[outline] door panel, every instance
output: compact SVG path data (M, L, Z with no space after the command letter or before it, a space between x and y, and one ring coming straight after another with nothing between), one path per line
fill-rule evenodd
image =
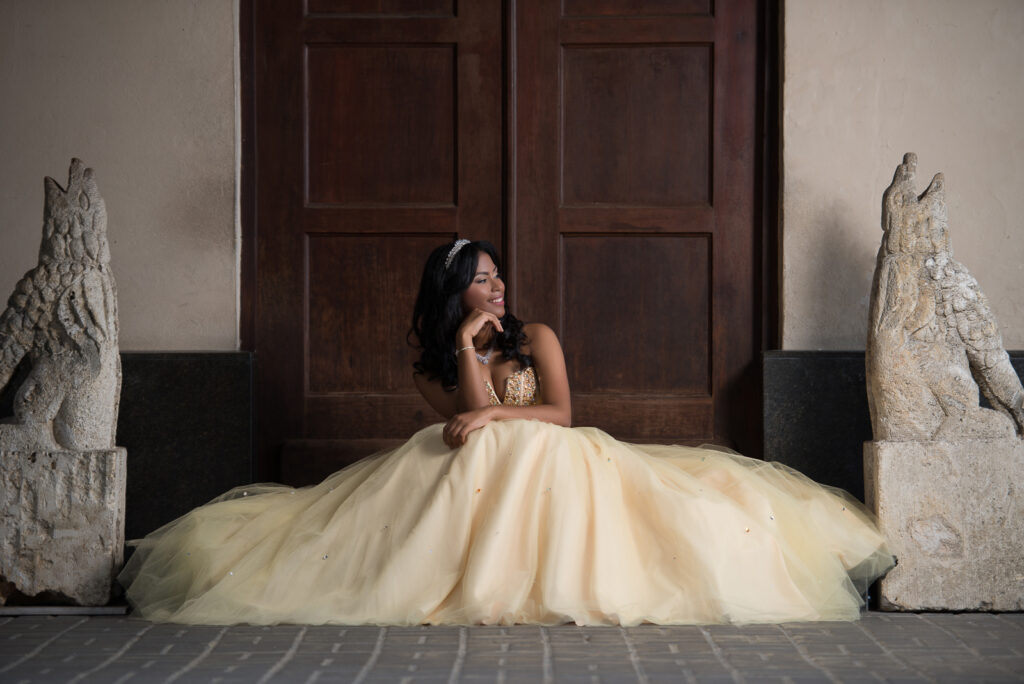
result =
M322 45L308 46L306 54L307 96L307 204L363 205L426 204L454 206L457 184L455 157L456 150L455 45Z
M669 207L710 203L710 163L711 47L703 45L628 45L606 46L566 45L562 49L563 113L561 119L561 138L564 150L561 161L562 208L595 205Z
M332 452L355 458L360 446L410 433L436 420L411 384L411 350L405 342L424 258L431 248L463 232L502 244L502 15L499 1L466 3L455 16L452 2L311 0L307 3L254 0L257 222L255 345L257 353L258 471L261 478L280 479L280 455L292 461L283 470L299 480L303 462Z
M631 235L566 233L562 240L562 262L559 267L565 282L562 292L563 345L571 352L566 359L576 393L604 392L709 397L711 388L709 346L710 331L709 280L710 237L706 235ZM673 346L686 351L668 365L650 352L651 341L667 334ZM625 285L630 306L616 306L623 298Z
M521 0L517 5L515 109L516 143L514 274L518 306L523 318L552 322L564 343L574 402L574 423L598 425L619 437L639 441L742 443L733 418L740 378L757 360L753 207L756 116L756 2L716 2L714 16L700 16L706 4L674 5L681 16L657 16L667 9L663 4L573 0L562 4Z

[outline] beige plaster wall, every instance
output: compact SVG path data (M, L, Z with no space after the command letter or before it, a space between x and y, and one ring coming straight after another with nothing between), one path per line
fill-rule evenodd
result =
M122 350L229 350L237 347L235 27L235 0L0 0L0 132L3 142L0 158L0 298L5 301L19 277L36 263L42 223L44 175L65 183L70 157L77 156L94 168L109 214L108 228L114 271L119 287Z
M864 349L870 283L880 238L881 194L906 150L919 153L918 181L921 192L936 171L945 171L948 211L955 257L968 267L990 299L1008 348L1024 349L1024 1L1005 0L784 0L782 237L782 343L786 349Z

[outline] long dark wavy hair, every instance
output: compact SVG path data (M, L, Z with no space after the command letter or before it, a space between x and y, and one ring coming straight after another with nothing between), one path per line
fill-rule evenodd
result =
M413 313L412 326L408 334L409 343L420 352L420 359L412 365L417 373L425 373L431 381L438 377L446 391L453 391L458 385L458 369L455 345L455 335L466 314L461 301L462 293L471 285L476 273L478 256L481 252L487 254L501 273L501 263L496 248L488 241L472 241L461 248L446 269L444 263L455 242L439 246L432 251L425 265ZM522 352L522 346L528 342L522 322L511 313L506 305L505 314L500 319L504 331L496 334L495 347L508 360L517 360L523 368L533 365L531 356Z

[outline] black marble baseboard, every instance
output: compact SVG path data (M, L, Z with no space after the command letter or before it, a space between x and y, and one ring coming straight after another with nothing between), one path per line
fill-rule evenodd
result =
M126 539L138 538L235 486L250 483L253 477L253 355L249 352L122 352L122 386L116 444L127 449L128 466L126 489ZM14 393L27 376L30 364L23 362L0 394L0 416L12 416Z
M117 444L128 449L126 539L138 538L229 489L253 481L253 355L248 352L122 352L123 378ZM872 438L866 395L863 351L772 351L764 353L764 458L788 464L817 481L843 488L863 500L862 444ZM1010 351L1011 360L1019 376L1024 372L1024 351ZM0 391L0 416L12 397Z
M126 539L138 538L235 486L251 483L253 475L253 355L248 352L122 352L122 387L116 445L127 448L128 462L126 493Z
M866 391L864 351L769 351L764 354L763 364L764 382L763 392L764 458L790 465L818 482L843 488L863 501L862 444L872 438ZM1024 370L1024 351L1010 351L1010 358L1019 376Z

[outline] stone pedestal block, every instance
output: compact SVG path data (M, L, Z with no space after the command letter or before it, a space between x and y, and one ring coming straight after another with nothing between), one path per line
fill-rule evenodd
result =
M1024 609L1024 443L1017 438L949 441L867 442L864 447L865 491L867 504L874 510L899 562L881 581L881 607L886 610L972 610L1019 611Z
M121 448L83 452L26 452L0 451L0 605L16 592L29 597L42 594L45 599L74 602L83 605L104 605L109 601L112 582L123 561L126 466L126 450Z

